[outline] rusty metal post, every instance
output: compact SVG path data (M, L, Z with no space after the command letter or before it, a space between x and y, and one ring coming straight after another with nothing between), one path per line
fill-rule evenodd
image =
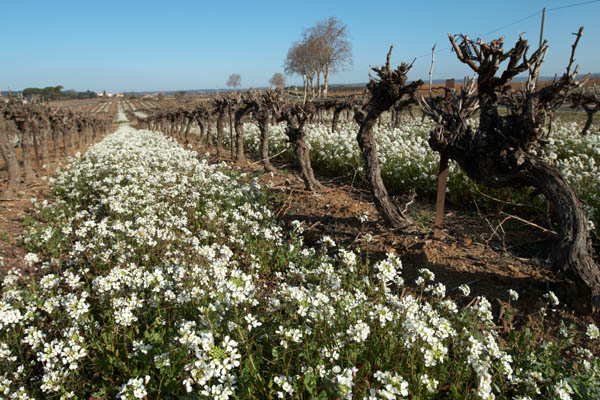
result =
M437 193L436 206L436 213L434 225L434 239L440 239L441 237L443 221L445 198L446 187L448 170L448 157L446 153L441 153L440 158L438 181Z

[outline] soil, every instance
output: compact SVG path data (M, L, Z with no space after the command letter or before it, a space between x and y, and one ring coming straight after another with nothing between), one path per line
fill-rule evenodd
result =
M587 297L567 294L563 274L551 268L548 257L555 235L529 223L503 214L470 210L451 204L446 206L441 240L433 239L433 222L435 215L435 201L431 199L408 196L395 196L395 204L407 209L416 224L407 231L392 230L385 226L374 205L370 191L363 188L350 186L344 180L316 176L326 189L315 192L306 191L298 170L290 169L290 165L275 165L279 169L277 174L265 173L258 161L250 161L242 165L234 163L227 157L218 158L211 149L201 148L200 153L211 152L213 162L226 161L240 170L257 176L260 183L270 188L273 209L277 218L289 223L294 220L299 220L304 228L304 243L309 246L319 246L318 241L326 235L332 238L340 248L359 249L361 254L373 261L385 258L387 253L397 254L402 261L404 278L408 292L419 292L415 282L421 268L427 268L435 273L436 279L447 287L447 295L463 305L467 302L460 294L458 287L462 284L468 284L472 290L469 299L476 296L484 296L493 304L495 316L503 314L509 305L508 289L519 292L519 301L511 301L510 306L515 315L512 329L519 329L525 327L538 328L540 308L548 304L543 296L551 289L562 302L556 307L547 309L545 334L538 339L559 340L561 323L567 326L573 325L577 333L574 345L590 349L596 356L600 356L600 343L590 341L585 334L588 323L594 323L600 327L600 315L589 312ZM508 334L510 327L500 325L500 333ZM368 221L360 222L361 215L368 215ZM368 242L367 233L373 237Z
M555 308L547 310L547 328L543 338L556 340L561 322L575 326L577 333L576 344L592 350L596 356L600 355L599 343L589 341L585 335L587 325L593 322L600 327L600 315L590 313L587 308L587 299L582 296L567 295L561 274L551 269L547 259L553 240L552 234L519 220L488 212L478 212L451 204L446 207L441 240L435 240L432 234L435 205L433 199L405 196L394 197L394 201L402 208L406 207L416 224L408 231L396 231L384 226L374 206L370 192L361 187L351 186L341 179L317 177L327 188L317 192L307 192L298 172L289 166L275 164L279 172L274 174L263 172L262 166L248 155L249 161L242 165L236 164L225 158L218 159L212 149L197 148L202 155L209 151L214 162L227 161L236 168L257 176L260 182L270 186L272 208L279 219L289 222L299 220L304 228L305 244L313 246L325 235L330 236L340 247L360 249L362 255L375 260L384 258L388 252L401 257L407 290L416 291L415 281L421 268L427 268L435 273L437 281L445 284L448 296L464 305L466 301L459 295L458 286L466 282L471 288L471 296L486 296L495 308L494 315L502 314L509 303L508 289L516 290L521 297L510 305L516 313L514 326L518 328L538 324L537 312L546 304L543 295L549 290L555 291L562 303ZM31 212L31 196L41 201L48 195L48 182L39 179L34 183L20 189L19 198L0 202L0 273L14 267L28 271L22 259L26 252L19 242L25 216ZM6 166L0 163L0 190L7 184ZM360 222L360 215L368 215L368 221ZM505 326L500 328L505 334L510 328ZM373 238L368 241L367 233Z

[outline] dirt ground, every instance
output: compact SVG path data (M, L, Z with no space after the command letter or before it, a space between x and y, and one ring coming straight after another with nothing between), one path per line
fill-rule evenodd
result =
M384 257L387 252L397 254L403 262L403 274L408 290L416 290L414 282L420 268L427 268L435 273L437 281L446 285L448 295L462 304L457 287L466 282L471 288L471 296L485 295L495 307L495 315L502 313L508 302L508 289L516 290L520 295L519 300L510 304L516 310L515 327L537 324L538 319L534 317L544 303L543 294L552 289L560 298L562 304L547 313L548 328L544 334L549 338L557 338L561 320L567 325L574 324L578 332L577 343L600 355L599 345L588 341L584 333L588 324L593 322L600 326L600 315L588 312L586 298L565 290L566 285L561 274L551 269L547 259L553 240L552 234L515 219L506 220L506 215L478 212L450 204L445 211L443 235L440 240L433 239L432 230L436 204L430 199L416 197L407 209L416 224L408 231L394 231L383 225L374 206L370 192L361 187L351 187L344 180L318 177L327 189L314 193L305 191L303 183L292 165L276 165L280 170L277 174L264 173L258 162L250 161L242 165L230 163L236 168L257 176L260 182L270 187L273 209L277 217L285 221L299 220L305 228L305 244L314 245L326 234L340 246L360 249L362 255L376 260ZM21 188L18 198L0 202L0 272L14 267L26 270L23 258L25 251L19 241L25 217L31 210L31 198L44 199L48 192L47 180L38 179L32 184ZM6 185L6 166L0 163L0 189ZM411 199L399 197L394 199L403 208ZM360 222L360 215L368 215L368 221ZM211 150L202 147L202 155ZM221 161L213 154L213 162Z
M418 269L427 268L434 272L437 280L446 286L448 295L461 304L465 303L458 289L461 284L469 284L472 296L486 296L493 306L495 315L503 314L509 301L508 289L519 292L519 300L510 304L515 314L513 327L517 328L527 326L535 328L539 321L537 314L546 303L543 297L550 289L557 294L561 302L558 307L547 309L545 338L558 340L561 321L567 326L574 325L577 332L576 344L588 348L600 356L600 345L591 343L585 335L586 326L592 322L600 326L600 315L590 313L586 296L565 290L568 284L561 273L551 268L548 258L554 239L553 233L544 231L526 222L500 214L467 209L456 205L446 204L442 237L439 241L433 238L433 223L435 215L435 202L431 199L417 197L408 206L408 212L416 224L407 231L392 230L384 225L375 208L370 191L357 187L351 187L344 180L318 177L327 189L314 193L306 191L298 171L288 165L280 166L278 174L264 173L261 165L254 161L239 165L223 159L241 170L256 175L261 183L270 187L272 207L277 217L288 222L298 220L303 224L305 244L313 246L327 234L341 247L359 249L363 256L376 260L384 258L387 253L394 253L402 259L404 277L408 290L416 292L415 280L419 275ZM392 199L403 208L411 201L412 195ZM358 217L368 214L368 221L362 223ZM501 331L508 334L508 327L501 327ZM222 161L213 154L213 162ZM203 154L210 149L201 149Z

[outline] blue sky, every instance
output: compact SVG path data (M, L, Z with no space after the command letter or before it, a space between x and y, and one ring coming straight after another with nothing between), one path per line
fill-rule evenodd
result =
M450 52L446 33L468 33L472 38L496 31L482 38L488 40L505 35L505 45L512 44L521 32L533 45L538 43L542 8L547 7L545 37L551 46L541 75L561 74L568 61L573 32L583 25L584 34L576 55L581 72L600 72L600 52L598 48L600 37L600 1L571 0L489 1L354 1L303 0L294 2L280 1L128 1L96 0L60 1L4 1L2 5L0 68L0 88L18 90L28 87L42 87L60 84L69 89L119 92L130 91L223 88L230 73L240 73L243 87L265 87L274 72L282 72L284 59L292 42L299 39L302 30L329 16L335 16L347 24L353 49L353 66L329 79L333 83L366 83L368 66L383 64L389 45L394 44L392 64L417 59L408 79L428 79L432 45L437 42L433 79L461 78L470 72ZM289 84L302 82L296 77L287 77Z

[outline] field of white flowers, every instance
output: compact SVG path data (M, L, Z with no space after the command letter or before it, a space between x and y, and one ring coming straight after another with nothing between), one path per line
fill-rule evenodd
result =
M396 130L384 125L374 127L383 178L389 193L407 193L416 188L420 194L433 194L437 187L437 175L439 167L439 155L431 150L427 141L434 124L430 121L404 120ZM580 136L581 125L577 123L554 121L548 144L541 148L539 155L552 165L556 166L575 189L579 197L587 206L589 217L596 228L600 227L600 135ZM364 177L361 155L356 139L358 127L353 121L340 126L339 132L332 133L330 124L313 124L307 126L307 141L311 150L311 161L318 171L326 175L345 176L353 182ZM510 189L492 190L477 186L465 176L457 165L450 162L447 195L450 200L460 204L468 203L475 197L479 203L487 203L488 199L479 195L481 191L504 201L531 204L529 196L532 191ZM292 160L293 152L284 152L288 146L284 123L270 128L270 154L279 154ZM250 151L260 155L260 133L257 124L244 124L246 145ZM596 229L594 234L600 239L600 229Z
M507 339L499 340L490 301L484 297L471 298L469 286L461 286L462 299L447 299L445 286L427 269L420 270L417 295L403 291L402 261L390 254L387 259L373 263L351 249L340 248L326 236L318 249L303 246L299 222L287 234L275 221L258 183L221 165L210 165L199 156L159 134L123 126L61 171L53 183L51 200L40 203L24 239L28 262L38 270L34 277L23 277L15 270L1 279L0 318L0 394L8 399L88 398L153 399L205 398L394 399L409 398L556 399L588 399L600 397L600 361L584 348L576 348L572 358L564 360L561 352L572 345L573 330L567 327L560 342L549 343L539 339L543 320L538 331L514 331ZM512 324L510 302L518 300L518 292L506 293L507 310L502 321ZM599 340L598 327L587 326L588 341ZM557 303L551 292L539 318ZM354 154L350 146L339 154Z
M129 121L123 108L123 104L124 103L120 102L118 104L117 114L116 118L114 122L116 123L120 123L127 122Z

